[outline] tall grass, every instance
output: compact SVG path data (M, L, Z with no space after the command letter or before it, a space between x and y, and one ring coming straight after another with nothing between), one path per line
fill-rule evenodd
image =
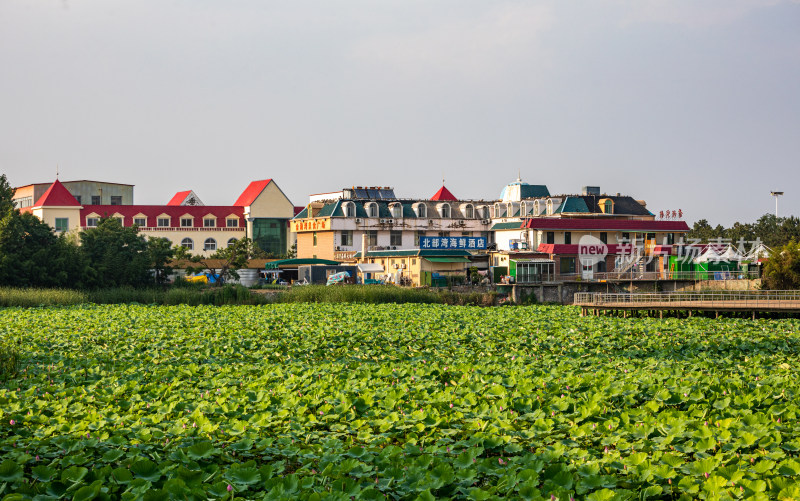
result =
M88 298L86 293L80 291L64 289L42 289L20 288L0 288L0 307L34 307L41 306L72 305L84 303L88 302Z
M125 287L84 291L52 289L32 289L0 288L0 307L68 306L85 303L104 304L125 304L130 303L168 305L186 304L191 305L228 305L243 304L252 305L269 303L269 298L263 295L253 294L245 287L238 285L228 285L221 287L213 287L209 288L179 287L165 290L156 288L140 289Z
M365 303L369 304L388 303L441 303L455 305L473 305L490 306L494 304L496 293L461 293L446 291L438 292L426 289L412 289L388 286L364 285L332 286L309 285L300 287L296 286L287 291L276 295L275 301L283 303L299 302L312 303Z

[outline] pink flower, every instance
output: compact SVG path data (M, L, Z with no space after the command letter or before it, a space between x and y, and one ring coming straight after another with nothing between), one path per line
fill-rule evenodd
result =
M705 478L709 478L709 473L707 472L704 473Z
M10 420L10 425L13 425L11 426L15 425L15 420L11 419L13 420Z
M319 411L319 415L323 415L323 411Z
M227 491L230 492L234 489L233 488L231 484L228 484L227 487Z
M453 404L451 402L449 405L450 408L453 408Z

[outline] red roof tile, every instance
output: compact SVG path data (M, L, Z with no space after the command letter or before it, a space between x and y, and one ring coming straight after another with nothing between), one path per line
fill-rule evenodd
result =
M65 188L61 182L57 179L38 200L34 203L34 207L46 206L55 207L67 207L80 206L80 204L69 191Z
M110 217L117 213L123 216L123 226L132 226L134 217L142 213L147 219L146 227L157 227L157 217L162 214L170 215L170 228L180 228L180 217L187 214L194 218L192 227L197 228L203 227L203 218L208 215L216 216L217 228L226 227L226 217L233 214L239 218L238 228L244 228L245 224L242 207L232 206L178 206L146 205L86 205L80 212L80 223L83 228L86 223L86 217L93 213L103 217Z
M654 232L688 232L690 227L683 221L628 220L599 218L595 219L581 218L532 218L526 221L525 227L533 229L581 230L610 231L631 231Z
M180 206L191 192L191 189L186 191L181 191L176 193L170 200L166 205L173 206Z
M270 178L265 180L255 181L251 182L241 195L238 198L233 205L242 207L251 205L255 200L272 180Z
M430 200L435 201L457 201L458 199L443 185Z

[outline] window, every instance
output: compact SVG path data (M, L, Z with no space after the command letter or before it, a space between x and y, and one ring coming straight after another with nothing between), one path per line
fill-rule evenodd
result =
M425 231L416 230L414 237L414 246L419 248L420 244L420 237L424 237L425 235Z
M342 230L340 238L341 246L352 246L353 244L353 231L351 230Z
M157 226L160 227L169 227L170 225L170 219L168 218L158 218L157 221Z
M475 217L474 208L471 204L468 204L465 208L464 213L464 217L468 219L472 219Z
M623 242L630 243L630 233L627 232L623 232L621 235L621 239Z
M208 228L209 227L215 227L216 225L216 220L213 218L204 218L203 222L203 226Z
M82 203L81 198L81 196L79 195L78 195L74 196L74 197L78 203L79 204L81 204Z
M193 240L190 238L184 238L179 245L187 250L193 250L194 244L193 245Z
M369 203L371 204L368 204L368 217L373 218L379 217L378 216L378 208L377 204L373 203Z
M101 197L97 195L93 196L91 196L91 204L94 205L100 205L101 203Z
M564 243L567 244L571 244L572 239L571 238L571 232L565 232L564 235Z
M227 247L231 247L233 245L237 242L237 239L235 238L230 238L227 243Z
M205 240L204 245L204 250L207 251L215 251L217 247L217 245L216 241L212 238L209 238Z
M418 204L416 207L416 211L417 215L419 218L423 218L427 217L427 207L423 204Z
M540 213L540 207L539 200L535 200L533 204L533 215L538 216Z
M367 246L369 247L373 247L377 246L378 238L378 234L377 230L368 230L366 231L367 237Z
M401 247L402 245L402 231L401 231L394 230L390 231L390 245L393 246L397 246Z
M68 231L69 227L69 222L68 218L56 218L55 221L55 231L60 232Z
M317 231L313 232L313 246L317 246Z
M124 226L124 218L122 216L118 216L113 218L115 219L119 222L120 226Z
M472 236L472 232L467 231L463 231L465 232L462 232L462 236L465 237L470 237Z
M86 226L89 227L97 227L97 226L99 222L99 218L95 217L88 217L86 220Z
M399 204L393 204L390 209L393 218L401 218L402 216L402 206Z
M110 199L110 205L122 205L122 197L120 196L111 196Z
M599 236L599 239L605 244L609 243L608 242L608 236L607 232L601 232Z
M226 219L226 226L229 227L238 227L239 225L239 220L236 218L230 218Z
M439 231L438 234L439 237L448 237L450 236L450 232L448 231Z
M180 226L183 227L189 227L193 226L193 219L191 218L185 217L180 219Z
M604 203L604 210L603 208L604 213L609 214L613 214L613 201L611 200L606 200Z
M553 203L552 199L548 199L546 205L546 211L547 215L552 215L553 213Z
M554 232L547 232L546 235L546 243L549 244L554 244L555 242Z
M134 225L141 227L146 227L146 218L144 217L135 217L134 220Z
M668 233L667 236L667 245L673 245L675 242L675 234L673 233Z
M575 274L575 264L576 260L575 257L561 257L560 260L560 274Z

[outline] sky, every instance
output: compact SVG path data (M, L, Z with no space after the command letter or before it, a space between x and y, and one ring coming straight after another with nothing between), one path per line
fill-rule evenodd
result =
M779 202L779 215L800 215L800 0L621 0L567 1L443 0L320 1L226 0L0 0L0 169L14 186L55 180L87 179L134 184L137 204L165 204L176 191L191 189L208 205L230 205L251 180L272 178L296 205L304 205L311 194L355 186L392 186L400 197L431 197L444 182L459 199L496 199L505 185L520 176L524 182L547 185L552 194L578 193L585 184L646 200L650 211L682 209L688 222L705 219L716 225L752 221L775 210L773 189L786 192Z

